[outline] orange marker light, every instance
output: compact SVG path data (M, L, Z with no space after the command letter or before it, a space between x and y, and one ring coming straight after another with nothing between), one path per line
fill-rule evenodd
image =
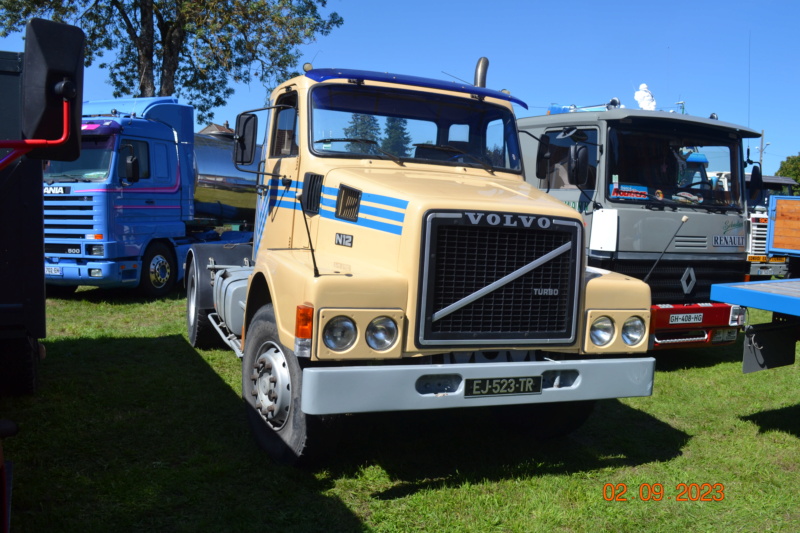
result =
M295 337L301 339L311 339L313 332L313 317L314 307L307 305L297 305L296 314Z

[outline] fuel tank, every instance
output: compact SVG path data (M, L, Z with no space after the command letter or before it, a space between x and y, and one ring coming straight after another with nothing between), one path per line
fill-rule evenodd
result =
M194 192L195 211L194 220L214 221L216 225L231 224L253 225L255 218L257 175L237 169L233 162L233 135L224 133L206 134L197 133L194 139L196 178ZM255 172L259 163L254 162L250 167L242 167Z

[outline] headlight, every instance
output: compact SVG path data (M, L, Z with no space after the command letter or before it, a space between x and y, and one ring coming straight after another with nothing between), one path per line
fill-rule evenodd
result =
M371 321L366 330L366 339L369 346L376 351L384 351L392 347L397 339L398 333L398 328L396 323L390 317L382 316Z
M598 346L605 346L612 340L614 333L614 324L610 317L603 316L594 321L591 327L590 333L590 337L593 343Z
M348 317L344 316L337 316L330 320L325 326L323 333L323 343L330 349L334 351L343 351L349 348L355 342L357 335L357 331L355 323Z
M639 343L643 338L646 332L646 327L644 321L639 317L631 317L626 320L622 328L621 335L624 342L629 346L633 346Z

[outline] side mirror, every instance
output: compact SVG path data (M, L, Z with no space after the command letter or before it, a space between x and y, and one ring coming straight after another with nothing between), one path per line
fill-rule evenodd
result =
M571 185L584 186L588 179L588 150L586 146L582 145L571 145L569 151L568 174L568 180Z
M536 175L538 179L543 180L547 179L550 156L550 139L546 134L542 134L538 140L539 140L536 163Z
M763 179L761 167L757 165L753 167L748 188L748 198L750 202L755 201L761 194L763 190Z
M133 155L128 155L125 160L125 174L124 178L131 183L135 183L139 181L140 177L140 170L139 161L137 157Z
M235 165L242 165L246 166L252 164L255 156L256 139L258 122L257 115L250 113L243 113L237 117L236 123L234 151L233 157Z
M140 167L139 160L136 156L132 144L124 144L120 146L119 158L125 157L124 159L118 167L121 179L127 181L127 185L135 183L140 180ZM124 154L128 151L127 155Z
M65 99L69 101L70 107L68 118L69 136L65 143L37 148L28 153L29 158L71 161L80 156L80 128L82 109L84 42L84 33L77 27L41 19L33 19L26 25L25 46L22 75L22 134L25 139L57 140L61 138L65 128L63 108Z

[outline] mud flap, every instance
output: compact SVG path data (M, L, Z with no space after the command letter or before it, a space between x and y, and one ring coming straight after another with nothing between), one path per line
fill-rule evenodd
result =
M800 329L800 320L796 317L774 313L773 322L771 323L746 326L743 349L743 361L742 370L744 374L793 364L795 360L795 347Z

